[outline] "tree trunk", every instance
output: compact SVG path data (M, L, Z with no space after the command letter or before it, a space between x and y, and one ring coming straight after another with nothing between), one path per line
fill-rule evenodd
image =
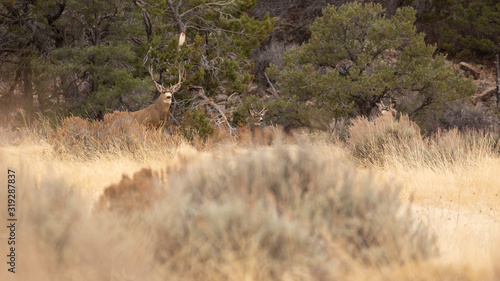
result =
M167 0L170 9L173 17L176 22L178 30L179 40L179 48L184 44L185 40L186 33L187 27L182 20L180 15L179 12L179 5L175 5L172 0ZM181 2L177 3L180 4Z
M497 103L497 107L500 107L500 86L499 69L499 64L500 64L499 60L499 56L497 53L496 58L496 89Z
M23 70L23 103L26 114L26 115L30 121L33 116L34 116L34 106L33 95L32 76L31 78L32 72L30 66L25 66Z

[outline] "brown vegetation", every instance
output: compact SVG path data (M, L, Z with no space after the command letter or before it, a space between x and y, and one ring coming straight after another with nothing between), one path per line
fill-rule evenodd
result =
M8 142L23 137L22 133L2 141L0 169L15 168L19 174L20 239L18 277L22 280L44 279L49 280L132 280L137 279L162 280L166 277L178 280L443 280L496 280L495 261L490 255L500 251L496 246L500 233L495 217L499 205L497 169L500 165L495 139L492 135L452 130L431 138L422 137L416 126L403 115L397 120L389 113L371 120L359 118L349 128L350 137L343 143L332 143L327 136L313 140L314 135L300 145L277 145L254 148L217 144L198 152L182 138L177 145L165 145L160 149L153 140L136 143L135 149L118 154L110 136L98 138L102 124L73 118L62 125L60 142L42 143L43 150L30 146L12 147ZM131 134L124 128L139 129L147 137L155 137L156 130L148 130L132 119L132 126L107 126L105 132ZM86 157L78 151L94 147L94 157ZM55 146L66 146L65 140L72 144L52 155ZM5 201L5 192L1 192L0 200ZM365 173L365 167L371 168L371 173Z
M127 112L114 112L116 113L104 115L104 120L92 122L78 117L72 117L64 119L62 124L54 131L48 133L48 142L54 145L55 150L62 155L73 154L79 157L94 157L102 152L111 153L121 153L134 154L141 151L145 146L150 147L156 147L157 150L171 146L176 146L179 142L179 136L169 136L160 131L150 130L145 126L143 126Z
M121 181L117 184L113 184L106 188L96 204L96 211L103 211L108 210L113 212L126 213L142 210L151 206L152 202L154 202L162 192L160 185L160 181L157 173L153 173L152 169L143 169L134 174L132 179L125 175L123 175Z

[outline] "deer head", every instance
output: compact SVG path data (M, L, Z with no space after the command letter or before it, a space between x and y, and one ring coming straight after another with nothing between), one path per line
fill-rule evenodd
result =
M168 103L170 105L173 94L179 90L183 81L184 79L185 81L185 70L182 68L179 69L179 79L178 83L174 85L167 88L160 84L156 82L156 80L154 76L152 67L151 65L148 69L151 78L157 90L160 94L160 97L158 101L162 98L162 101Z
M391 98L388 105L385 105L382 99L381 98L380 103L376 103L377 107L379 108L380 114L384 115L384 114L388 113L395 114L396 112L395 108L396 104L396 102L391 99L393 98Z
M262 124L265 115L267 111L267 108L265 107L259 112L255 110L251 105L249 108L249 112L253 122L252 126L255 127L261 127L263 126L263 122Z
M277 135L279 129L273 126L264 126L264 117L268 109L265 107L260 111L255 110L251 105L248 110L250 114L249 121L250 132L251 142L254 145L271 145L275 139Z

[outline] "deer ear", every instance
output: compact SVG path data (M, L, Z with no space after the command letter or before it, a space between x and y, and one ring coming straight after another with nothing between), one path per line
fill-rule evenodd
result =
M268 107L264 107L260 113L260 115L265 115L268 109L266 108Z

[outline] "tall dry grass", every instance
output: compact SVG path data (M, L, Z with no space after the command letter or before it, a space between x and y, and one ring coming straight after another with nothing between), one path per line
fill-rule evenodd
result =
M140 128L125 121L96 123L72 119L53 130L46 125L27 131L6 131L0 138L0 171L12 167L19 172L19 267L14 280L229 280L496 280L500 271L496 262L500 230L496 217L499 182L496 178L496 168L500 166L495 135L482 133L444 132L432 139L422 137L412 122L405 119L356 120L350 129L350 138L343 144L332 144L326 135L314 135L296 145L255 146L230 143L215 143L200 150L182 138ZM6 243L1 240L0 253L6 252ZM1 280L14 277L0 272ZM4 203L6 193L1 191L0 200ZM2 172L0 180L6 182Z
M378 169L401 179L405 186L404 190L407 198L411 193L418 202L432 200L436 203L447 200L457 202L462 200L464 205L477 203L483 205L491 206L499 203L500 178L495 175L500 168L499 156L500 152L499 138L498 133L472 130L460 131L454 129L447 131L441 131L431 137L422 137L417 125L403 115L398 121L390 115L383 115L371 121L361 118L355 120L349 130L351 136L346 146L355 161L364 167ZM470 195L477 197L472 200L468 200ZM460 200L460 196L466 196Z
M25 280L58 280L62 279L87 280L120 280L137 278L151 280L170 278L177 280L287 280L291 279L310 280L330 279L350 271L354 262L370 267L391 265L426 259L434 254L432 234L416 222L411 212L405 210L397 199L399 189L387 184L375 183L369 177L357 174L353 167L344 165L336 155L325 147L302 147L294 146L236 150L232 153L222 150L175 165L159 174L144 169L131 177L124 177L118 184L109 186L102 194L97 204L92 208L94 202L82 196L79 191L87 186L70 186L63 180L46 175L39 183L29 172L29 166L21 160L10 159L10 165L18 166L20 192L19 241L19 259L18 278ZM2 170L6 170L6 163L2 162Z
M391 117L384 117L370 121L363 119L355 121L350 129L351 136L356 136L347 143L347 148L357 163L367 169L375 170L379 179L396 181L403 186L399 199L404 201L411 200L418 211L417 214L426 225L438 233L438 244L441 254L438 261L444 264L467 269L463 274L474 280L488 279L498 266L496 259L499 251L497 245L500 234L500 219L498 215L500 203L500 178L498 174L500 167L498 136L495 132L489 132L469 130L461 131L456 130L442 131L431 137L422 137L413 123L408 123L407 119L397 120ZM361 155L357 150L360 146L364 149Z

